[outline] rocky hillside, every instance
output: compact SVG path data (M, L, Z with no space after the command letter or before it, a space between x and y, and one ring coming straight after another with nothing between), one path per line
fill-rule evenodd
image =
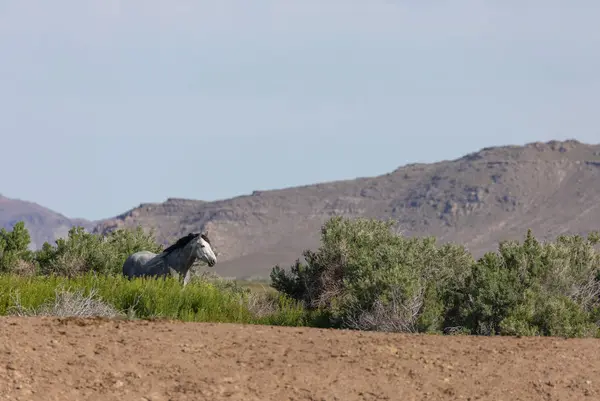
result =
M24 221L32 239L31 248L34 249L41 247L45 241L53 244L56 239L60 237L66 237L70 228L74 226L83 226L88 230L92 230L96 223L91 222L83 219L70 219L56 212L32 202L9 198L0 195L0 227L11 230L15 223L19 221Z
M256 191L252 194L214 202L174 199L158 204L144 204L115 218L102 222L95 228L96 232L106 232L116 228L139 225L155 229L161 241L168 242L188 232L209 229L211 239L221 256L217 271L223 275L238 276L267 275L273 265L277 263L287 266L300 256L303 249L318 247L319 228L326 219L334 215L392 218L398 222L398 230L407 235L435 235L442 241L461 241L476 255L496 248L499 240L521 238L530 227L539 238L551 238L563 233L586 233L600 228L600 145L589 145L572 140L562 142L534 143L523 146L510 146L487 148L455 160L426 164L407 165L385 175L268 191Z

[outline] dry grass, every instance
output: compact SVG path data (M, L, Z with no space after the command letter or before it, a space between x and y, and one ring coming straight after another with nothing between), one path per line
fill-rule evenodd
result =
M55 294L55 299L42 305L38 308L25 308L21 304L17 294L14 300L14 305L9 311L9 315L22 316L45 316L68 317L104 317L109 318L122 317L123 314L99 298L95 290L92 288L86 296L83 290L73 291L67 291L63 289L56 289Z
M399 291L392 291L389 303L384 303L380 300L375 301L371 309L367 311L358 311L352 316L347 319L348 328L360 330L367 330L387 332L412 333L418 332L417 323L419 312L423 304L424 297L424 293L421 289L410 299L404 302Z
M277 294L270 293L264 292L251 292L246 296L244 300L244 304L253 315L258 318L261 318L272 315L278 312L280 308L277 302Z
M37 270L35 264L31 262L19 259L13 267L12 272L17 275L25 277L29 277L33 276L37 274Z

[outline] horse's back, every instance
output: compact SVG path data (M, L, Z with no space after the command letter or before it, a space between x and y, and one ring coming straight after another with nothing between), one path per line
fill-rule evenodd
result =
M129 277L133 277L137 275L143 274L144 267L146 263L154 258L158 254L148 251L138 251L138 252L131 254L125 261L123 265L123 274Z

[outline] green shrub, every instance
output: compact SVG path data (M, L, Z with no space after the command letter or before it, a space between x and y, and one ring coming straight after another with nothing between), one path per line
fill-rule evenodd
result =
M516 305L509 315L500 323L500 334L509 335L519 335L526 336L530 335L543 336L579 337L598 337L598 327L591 315L573 300L566 296L554 294L547 295L542 291L527 289L522 302Z
M334 217L322 227L320 248L315 252L306 250L303 254L305 262L297 260L288 272L276 265L271 273L272 287L328 317L331 325L368 330L417 332L431 332L516 335L597 336L600 322L600 255L594 247L600 242L600 236L594 232L586 238L578 235L560 236L554 242L540 243L529 230L523 242L507 241L500 243L498 252L489 252L476 262L462 246L451 244L436 246L434 237L406 238L390 231L394 223L374 220Z
M334 217L324 225L321 234L322 245L317 252L304 251L305 264L297 261L289 273L276 265L271 274L272 286L279 291L303 303L310 309L324 309L329 312L332 324L347 327L366 329L376 329L388 323L374 317L379 316L385 320L396 319L396 327L402 327L401 331L439 331L443 329L447 300L457 289L462 287L473 261L471 256L463 247L450 244L437 248L434 238L407 238L394 234L391 229L393 223L375 220Z
M74 227L70 229L67 238L56 239L55 246L45 242L41 249L34 252L29 250L30 236L23 222L17 222L10 232L4 229L0 230L0 273L31 274L56 274L70 277L89 272L96 272L102 274L110 274L119 273L126 258L132 253L142 250L147 250L158 253L162 250L162 246L156 243L153 232L145 233L142 228L138 227L134 230L117 230L106 236L98 235L86 232L82 227Z
M598 242L598 235L593 233L586 239L578 235L560 236L554 242L540 243L529 230L523 243L508 241L501 243L497 253L488 253L474 265L462 291L457 292L451 314L447 319L452 325L465 327L474 334L557 335L573 336L588 335L597 330L596 312L600 306L600 256L594 247Z
M28 264L32 262L33 254L28 248L31 240L30 235L25 226L24 222L20 221L15 224L10 232L4 228L0 229L0 273L13 271L18 269L20 264Z
M46 242L41 249L35 253L35 260L42 274L57 274L71 277L88 272L96 272L102 274L113 274L120 273L125 259L132 253L142 250L146 250L157 253L162 250L162 246L156 243L153 232L146 234L139 225L136 230L116 230L105 237L86 232L82 227L74 227L70 230L66 239L61 238L57 240L55 247Z

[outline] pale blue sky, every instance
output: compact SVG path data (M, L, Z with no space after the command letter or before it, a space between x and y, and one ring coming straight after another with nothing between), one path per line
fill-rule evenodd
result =
M486 146L572 138L594 143L600 142L600 2L596 0L400 1L358 0L170 0L0 0L0 128L3 169L0 194L33 201L70 216L96 219L113 216L141 203L180 197L213 200L268 189L386 173L406 163L455 158Z

